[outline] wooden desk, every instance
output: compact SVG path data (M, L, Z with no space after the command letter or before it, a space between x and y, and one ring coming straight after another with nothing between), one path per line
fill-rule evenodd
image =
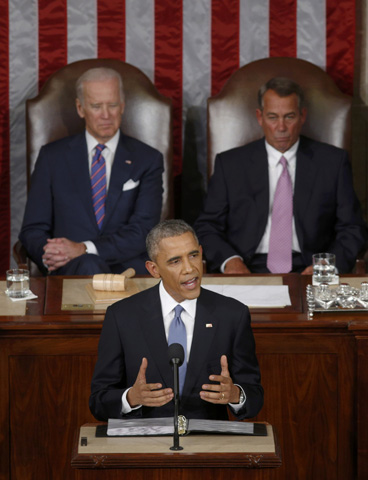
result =
M45 315L78 315L89 314L104 315L108 305L94 305L87 291L86 286L92 283L92 279L87 277L71 277L49 276L47 279L45 304ZM278 275L253 275L249 276L235 275L230 276L226 275L209 275L205 274L201 285L219 284L242 285L287 285L289 288L289 294L292 305L282 308L254 308L250 307L252 313L293 313L302 312L302 301L300 285L300 275L296 274ZM136 292L156 285L160 281L149 276L139 275L126 281L129 288Z
M265 405L256 420L269 422L277 428L283 459L282 467L265 471L263 479L340 479L367 479L368 423L366 404L368 384L368 324L367 315L349 312L341 314L316 314L310 322L301 307L296 313L285 309L251 313L265 394ZM0 479L34 478L60 480L80 479L78 472L70 466L70 451L78 425L95 421L88 409L90 382L96 359L98 342L103 319L101 314L70 312L59 312L19 317L0 317ZM297 283L307 281L291 275L288 281ZM298 295L304 295L304 285L299 285ZM152 478L148 472L144 480Z
M12 317L15 322L26 316L37 315L42 315L44 310L45 293L46 283L46 278L38 277L30 277L30 289L38 298L29 300L13 301L7 297L4 291L6 287L5 276L0 281L1 285L0 290L0 323L3 316Z
M245 478L254 480L264 478L261 469L281 466L281 454L275 430L271 425L267 425L267 437L261 437L230 435L194 435L180 438L180 444L184 450L175 452L169 450L173 443L172 437L151 437L95 438L96 424L86 424L81 427L75 438L71 463L74 468L81 469L88 469L88 475L85 470L79 472L82 478L101 478L101 469L114 469L104 475L107 479L114 478L122 475L126 478L137 478L146 473L149 467L152 476L163 480L175 478L199 480L216 478L220 475L234 479L244 479L244 469L248 469ZM87 441L87 446L81 446L81 437L85 437ZM177 470L180 469L180 476L173 473Z

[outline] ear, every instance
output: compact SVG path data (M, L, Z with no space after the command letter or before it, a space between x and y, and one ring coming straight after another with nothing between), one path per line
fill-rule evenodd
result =
M77 97L76 102L76 107L78 115L82 118L86 117L85 116L83 107L79 99Z
M257 108L256 110L256 114L257 120L260 126L262 127L263 119L262 112L263 111Z
M159 272L159 269L156 263L152 261L146 261L145 266L149 273L155 278L161 278L161 276Z
M302 125L305 123L307 115L307 109L305 108L303 108L301 112L301 119Z

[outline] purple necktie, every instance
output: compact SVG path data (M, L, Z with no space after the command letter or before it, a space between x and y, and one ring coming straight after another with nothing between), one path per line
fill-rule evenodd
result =
M279 178L276 189L273 204L271 222L271 228L269 246L269 250L267 260L267 266L271 273L286 273L291 271L292 267L292 229L293 207L293 192L291 179L287 167L287 160L282 156L279 162L283 165L283 170Z
M101 152L105 149L105 145L99 144L96 147L95 153L92 160L91 173L92 201L96 219L99 229L101 229L105 213L106 187L106 167L105 160Z

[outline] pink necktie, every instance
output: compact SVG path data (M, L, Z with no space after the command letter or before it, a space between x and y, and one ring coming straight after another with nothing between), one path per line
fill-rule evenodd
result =
M267 260L267 267L273 273L286 273L291 271L292 267L292 228L293 206L293 192L291 179L287 167L287 160L282 156L279 162L283 165L283 170L278 181L275 193L272 211L269 250Z

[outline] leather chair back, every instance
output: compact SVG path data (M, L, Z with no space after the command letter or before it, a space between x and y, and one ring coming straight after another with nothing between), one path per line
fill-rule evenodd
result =
M219 94L208 99L208 177L212 176L216 154L229 149L246 144L263 136L263 132L257 121L255 112L258 107L257 100L257 94L260 87L273 77L280 76L287 77L297 82L303 89L306 97L307 117L301 133L311 138L343 148L351 152L351 113L352 97L342 93L326 72L309 62L300 59L279 57L264 59L252 62L242 67L232 75Z
M172 133L172 101L160 94L147 76L137 68L122 61L109 59L89 59L71 63L62 68L50 77L36 97L27 101L26 106L27 138L27 163L28 185L40 148L49 142L84 131L85 123L77 114L75 103L76 96L75 89L75 84L79 76L90 68L103 67L111 68L119 72L122 76L125 94L125 110L123 115L121 128L123 132L144 142L160 151L164 155L165 169L163 176L164 193L161 219L172 218L173 214L172 183L173 144Z

